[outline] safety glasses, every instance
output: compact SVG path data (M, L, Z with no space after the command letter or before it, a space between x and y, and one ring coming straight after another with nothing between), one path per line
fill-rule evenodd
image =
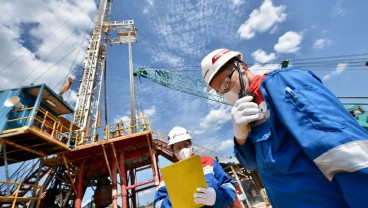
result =
M218 91L216 91L219 95L223 95L231 90L229 89L231 78L233 74L236 70L238 68L234 67L228 74L225 78L221 83L219 88Z
M239 77L240 89L239 96L237 97L241 98L247 95L252 95L245 89L244 82L243 84L241 73L242 75L240 63L239 61L234 61L234 63L230 63L235 65L235 66L228 74L225 78L221 83L219 88L216 92L220 95L222 96L226 93L230 91L230 86L231 78L232 76L235 71L238 71ZM243 77L246 79L247 83L249 83L248 77L247 76Z

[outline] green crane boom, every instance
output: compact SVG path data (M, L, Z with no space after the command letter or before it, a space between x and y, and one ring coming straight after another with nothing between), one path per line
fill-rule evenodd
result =
M201 79L183 75L170 71L154 69L141 68L137 68L133 70L135 76L140 76L166 87L183 92L188 93L193 95L211 100L222 103L227 104L222 96L215 93L210 93L206 92L206 83ZM368 130L368 111L365 111L360 105L368 105L367 101L358 103L356 102L341 102L346 106L346 108L356 119L361 126ZM341 100L347 99L360 100L367 100L368 97L337 97Z
M223 97L215 93L210 93L205 90L207 86L203 80L198 78L183 75L170 71L142 68L137 68L133 70L135 76L143 77L161 85L175 90L191 94L200 97L204 98L225 104L227 104Z

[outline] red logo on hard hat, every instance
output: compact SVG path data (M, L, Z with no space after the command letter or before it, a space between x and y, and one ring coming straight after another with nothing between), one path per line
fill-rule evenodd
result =
M223 50L221 51L214 56L213 56L212 60L212 64L214 64L220 57L228 52L230 52L230 50Z

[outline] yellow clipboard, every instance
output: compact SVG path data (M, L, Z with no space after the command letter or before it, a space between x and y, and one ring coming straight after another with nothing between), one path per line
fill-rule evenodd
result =
M173 208L198 208L204 206L203 204L195 204L194 199L194 193L196 193L196 189L199 187L207 188L206 182L199 155L195 155L195 156L178 162L165 167L160 169L170 198L171 203Z

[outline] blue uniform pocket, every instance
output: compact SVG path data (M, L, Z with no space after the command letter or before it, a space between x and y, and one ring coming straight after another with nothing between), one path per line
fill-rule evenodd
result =
M252 128L249 137L255 147L256 157L258 168L260 171L266 174L280 173L281 172L287 171L286 165L287 161L281 161L277 162L277 159L274 154L277 152L277 147L279 146L276 134L275 136L271 136L271 128L268 120L263 123Z
M313 86L308 85L304 85L302 89L291 89L288 87L286 87L285 92L285 96L288 101L293 104L300 113L313 125L315 129L326 131L335 131L345 127L346 125L346 121L340 115L337 111L336 105L342 105L336 101L336 103L330 102L336 100L336 98L332 97L331 94L325 92Z

